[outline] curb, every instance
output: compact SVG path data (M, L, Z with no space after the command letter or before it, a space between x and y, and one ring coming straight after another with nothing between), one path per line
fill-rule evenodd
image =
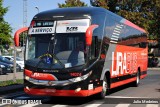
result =
M24 85L22 84L15 84L17 85L13 85L2 87L0 87L0 96L3 95L12 93L16 92L23 91Z
M160 72L160 67L156 68L155 67L153 68L149 68L146 70L159 70Z

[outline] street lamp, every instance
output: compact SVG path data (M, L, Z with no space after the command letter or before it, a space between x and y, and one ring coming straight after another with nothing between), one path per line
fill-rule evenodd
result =
M36 8L38 12L39 14L39 8L36 6L35 8Z

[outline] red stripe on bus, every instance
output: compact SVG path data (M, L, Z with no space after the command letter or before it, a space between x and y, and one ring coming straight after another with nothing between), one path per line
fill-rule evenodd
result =
M126 19L124 23L127 25L132 27L145 33L146 33L146 31L138 26L127 20Z
M141 79L145 78L147 75L148 74L143 74L145 75L141 75L140 78Z
M75 96L79 97L77 96L82 97L88 96L101 92L102 90L102 86L101 86L99 87L98 87L92 90L81 90L78 92L77 92L74 90L62 90L48 89L42 89L28 88L30 89L24 88L24 90L27 94L36 95L41 95L56 96Z
M113 83L111 83L111 88L113 88L126 84L130 82L136 81L136 77L135 77L125 80Z
M31 77L32 73L32 71L25 69L24 72L25 75Z
M33 73L32 71L25 69L25 75L30 77L34 79L41 80L47 80L54 81L58 79L53 75L51 74L41 73L35 72Z

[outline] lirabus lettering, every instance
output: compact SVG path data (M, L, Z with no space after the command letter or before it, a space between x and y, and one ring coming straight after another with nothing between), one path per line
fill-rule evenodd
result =
M128 52L129 53L115 52L117 53L113 52L112 53L112 74L111 72L112 76L124 75L125 74L136 72L137 68L136 70L137 66L137 55L136 53L132 53Z

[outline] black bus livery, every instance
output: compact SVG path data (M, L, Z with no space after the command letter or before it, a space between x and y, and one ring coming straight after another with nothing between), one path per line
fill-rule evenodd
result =
M19 34L24 31L28 30L25 49L25 57L24 80L24 91L28 94L34 95L57 96L71 96L84 97L89 96L95 94L101 98L104 98L107 92L111 89L122 85L128 83L133 82L135 86L138 86L140 79L144 78L147 74L147 57L148 53L147 48L147 35L146 31L136 25L125 19L105 9L97 7L76 7L74 8L67 8L57 9L41 12L34 16L29 27L30 28L23 28L19 30L15 33L15 45L19 47Z

